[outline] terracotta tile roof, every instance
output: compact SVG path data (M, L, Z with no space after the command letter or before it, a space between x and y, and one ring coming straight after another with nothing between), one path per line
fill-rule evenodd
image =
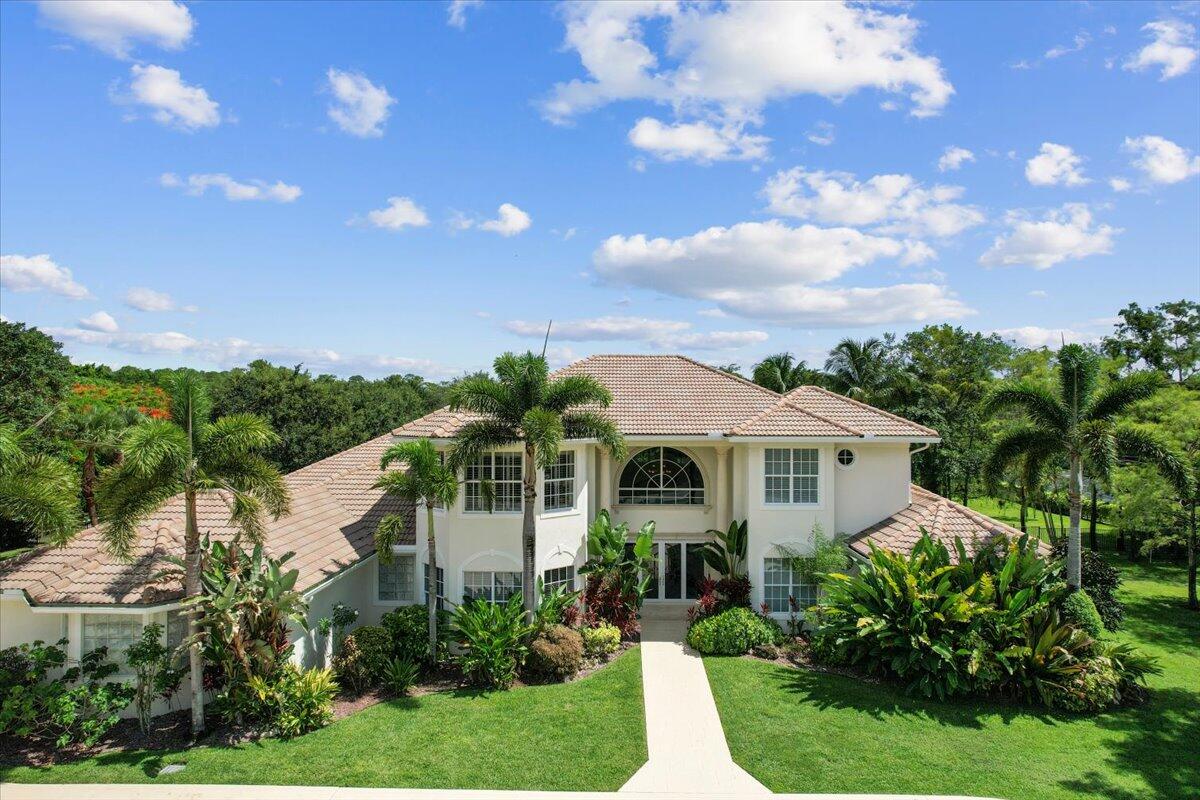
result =
M407 531L415 531L414 508L371 488L379 473L379 458L392 439L389 433L284 476L292 495L291 514L267 524L266 547L271 554L295 553L289 564L299 570L298 588L309 589L374 552L373 532L379 519L388 512L405 514ZM168 502L139 528L131 562L122 562L107 554L98 528L85 529L64 548L44 548L0 564L0 590L24 590L37 604L157 604L183 597L181 581L162 578L163 555L183 555L183 506L181 496ZM197 499L201 532L226 541L236 532L228 523L228 508L221 496L206 493Z
M863 556L870 556L870 542L879 548L908 553L920 538L922 527L933 537L941 541L955 554L954 539L960 538L968 555L972 556L998 536L1021 537L1021 531L922 488L914 484L911 488L911 502L907 507L854 535L847 542L851 550ZM1042 544L1041 548L1048 552L1050 546Z
M785 398L750 381L679 355L592 355L555 372L552 377L580 374L590 374L610 390L614 402L601 412L613 420L625 435L707 435L715 431L725 435L773 436L877 436L928 437L938 435L930 429L816 387L801 387ZM394 430L395 435L405 437L453 438L461 427L476 416L443 408Z

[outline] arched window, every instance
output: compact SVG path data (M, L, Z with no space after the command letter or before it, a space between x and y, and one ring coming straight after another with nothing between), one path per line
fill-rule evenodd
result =
M625 505L703 505L705 501L703 479L698 466L682 451L667 447L653 447L642 451L633 456L621 472L618 491L618 503Z

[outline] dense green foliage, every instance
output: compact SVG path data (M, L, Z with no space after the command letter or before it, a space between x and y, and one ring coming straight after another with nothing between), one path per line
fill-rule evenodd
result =
M550 625L535 635L530 643L526 664L527 668L535 674L557 679L566 679L576 674L582 666L584 653L583 642L580 633L573 629L563 625Z
M601 621L596 627L585 627L580 629L584 650L586 655L593 658L606 656L618 650L620 646L621 636L620 630L611 624Z
M21 430L34 426L36 422L51 413L59 403L66 399L71 383L71 365L69 359L61 353L61 344L35 328L29 328L21 323L0 320L0 423L9 423ZM37 436L34 449L43 453L50 448L51 431L44 429Z
M627 522L614 525L607 510L602 509L588 528L587 549L588 559L579 571L586 578L583 598L585 609L585 623L590 627L606 621L618 628L624 636L631 636L639 630L638 614L651 580L652 570L656 569L653 558L653 538L655 524L652 520L642 526L627 552L626 545L629 534Z
M430 656L428 641L428 620L426 606L409 605L399 607L384 614L381 619L380 626L387 631L391 638L389 656L395 658L419 664L427 662ZM450 615L448 611L437 611L439 639L439 649L444 649L444 636Z
M1099 639L1103 634L1105 629L1103 622L1095 604L1085 590L1069 593L1062 601L1060 607L1062 621L1077 628L1093 639Z
M1090 551L1083 552L1082 565L1082 587L1092 600L1105 628L1111 632L1120 628L1124 615L1124 611L1118 596L1120 585L1120 572L1100 554ZM1053 548L1054 557L1060 559L1065 556L1066 542L1061 542Z
M416 662L399 658L393 658L388 663L383 676L383 685L395 695L400 696L408 694L418 679L421 669L420 664Z
M333 718L332 702L339 688L332 669L303 670L288 662L270 676L253 676L248 683L254 697L254 718L285 740L326 726Z
M154 701L159 698L170 699L179 688L184 671L175 667L172 651L163 643L164 628L156 622L143 627L140 639L126 649L125 662L134 675L134 704L138 715L139 725L143 732L148 731Z
M385 671L393 656L393 638L391 633L382 626L364 626L356 629L345 637L333 661L333 668L341 685L348 690L361 692L383 681Z
M769 644L778 645L784 637L777 623L766 617L756 614L748 608L737 606L725 610L719 613L696 620L688 629L687 642L692 648L704 655L742 655L761 645Z
M476 686L488 688L507 688L511 686L528 653L528 640L534 626L526 623L522 597L514 594L506 603L496 603L478 599L466 601L454 609L452 620L453 635L462 651L457 660L466 678Z

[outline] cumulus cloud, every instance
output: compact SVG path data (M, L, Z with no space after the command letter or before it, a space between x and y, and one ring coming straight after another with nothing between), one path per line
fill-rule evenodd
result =
M38 4L41 21L48 26L94 46L113 57L128 59L136 42L143 42L169 50L179 50L191 39L194 22L186 6L173 0L41 0Z
M1122 65L1124 69L1138 72L1161 67L1160 80L1168 80L1188 73L1197 59L1196 34L1194 26L1181 20L1165 19L1146 24L1142 29L1151 38L1151 42L1129 57Z
M1111 189L1115 192L1121 193L1129 191L1132 187L1131 182L1125 178L1113 177L1108 182Z
M956 171L961 168L964 163L977 161L973 151L957 146L947 146L937 163L939 172Z
M769 338L765 332L753 330L700 332L693 330L689 322L628 316L607 316L595 318L553 322L552 339L564 341L634 341L646 343L656 348L672 350L708 350L731 349L765 341ZM504 324L505 329L518 335L531 338L542 338L546 331L546 323L513 320Z
M483 0L451 0L447 8L447 24L460 30L466 28L467 14L468 9L477 8L483 6Z
M1162 184L1171 184L1180 182L1200 173L1200 156L1196 156L1183 147L1160 136L1148 135L1134 138L1125 138L1123 149L1136 155L1132 165L1141 171L1150 182Z
M814 287L793 285L771 290L746 291L734 287L715 299L733 313L786 325L802 327L856 327L913 322L920 323L964 317L976 313L959 299L945 286L933 283L913 283L869 288Z
M334 97L334 102L327 107L328 116L346 133L362 138L375 138L383 135L383 127L390 114L390 108L396 101L382 84L376 85L361 74L344 71L331 67L327 73L327 87Z
M162 292L145 287L132 287L124 294L124 301L126 305L137 310L147 312L158 312L177 311L194 312L198 309L193 305L179 305L169 293Z
M996 238L989 250L980 257L980 263L986 267L1000 266L1027 265L1039 270L1044 270L1064 261L1111 253L1115 237L1122 230L1105 224L1095 225L1091 210L1086 204L1068 203L1057 209L1051 210L1040 220L1031 220L1025 212L1009 212L1006 219L1010 231Z
M97 331L107 333L114 333L119 330L119 326L117 322L111 315L104 311L100 310L79 320L78 324L81 328L93 331Z
M979 208L954 202L962 197L963 187L936 185L927 188L909 175L876 175L861 183L852 174L840 172L810 171L798 167L779 172L768 181L764 190L769 208L773 213L826 223L859 226L877 226L880 232L922 236L949 237L982 223L986 217Z
M423 227L429 224L428 216L422 208L411 198L402 196L393 196L388 198L388 205L383 208L370 211L366 216L366 223L374 227L392 230L400 230L406 227ZM350 219L349 224L357 224L363 221L358 218Z
M278 181L272 184L256 179L240 182L223 173L213 173L191 174L185 180L174 173L165 173L160 176L160 185L169 188L180 188L190 195L196 196L203 195L210 186L223 192L228 201L271 201L285 203L293 202L302 195L301 187Z
M132 102L149 108L153 119L161 124L190 132L202 128L215 127L222 121L218 103L211 99L203 88L185 83L178 71L151 64L136 64L131 67L131 78L128 94L117 97L120 102Z
M814 125L813 129L806 133L806 138L811 142L820 146L827 146L831 145L835 142L836 134L836 128L833 124L826 121L819 121Z
M1073 152L1071 147L1045 141L1040 148L1039 155L1032 157L1026 164L1025 175L1030 183L1037 186L1047 186L1054 185L1077 186L1091 182L1082 173L1082 158Z
M74 300L89 299L92 295L87 288L74 280L71 270L57 264L46 254L28 256L11 254L0 256L0 285L9 291L22 292L45 291Z
M510 237L518 234L528 229L532 221L530 215L512 203L504 203L499 206L497 218L481 222L478 227L483 230L497 233L505 237Z
M760 160L767 157L768 137L744 133L743 126L730 124L718 127L705 122L666 124L651 117L642 117L628 133L630 144L665 161L692 160L701 163L730 160Z
M1064 343L1086 343L1096 341L1101 337L1096 335L1084 333L1069 329L1055 329L1036 326L1022 326L1010 328L996 329L992 332L1022 347L1033 349L1047 348L1057 349Z

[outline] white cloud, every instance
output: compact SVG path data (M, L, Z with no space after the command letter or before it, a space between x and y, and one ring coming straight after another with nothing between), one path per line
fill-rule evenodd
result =
M79 320L78 325L82 328L89 330L110 333L114 333L119 330L119 326L117 322L111 315L101 310Z
M656 348L674 350L679 349L706 350L729 349L762 342L769 338L765 332L752 330L701 332L693 331L691 323L680 321L624 316L606 316L597 318L561 321L555 321L551 330L551 338L558 341L636 341L646 343ZM546 323L514 320L504 324L505 329L518 335L531 338L542 338L546 332Z
M393 230L399 230L405 227L423 227L429 225L429 220L424 210L409 197L397 196L388 197L388 205L384 208L370 211L366 216L366 222L375 227ZM349 221L352 225L361 221L356 218Z
M806 133L806 138L811 142L820 146L827 146L831 145L835 142L836 132L836 128L833 124L826 121L818 121L815 125L813 129Z
M1111 189L1115 192L1128 192L1132 187L1131 182L1125 178L1113 177L1108 182Z
M880 232L924 236L949 237L982 223L986 217L978 207L952 202L961 198L964 189L955 186L935 185L927 189L910 175L877 175L859 183L852 174L840 172L810 171L798 167L777 173L767 182L764 192L773 213L827 223L860 226L879 226Z
M1057 185L1074 186L1084 185L1090 182L1082 173L1082 158L1073 152L1072 147L1044 141L1038 155L1028 160L1025 171L1026 178L1032 185L1043 186Z
M483 4L483 0L451 0L447 8L447 24L460 30L465 28L467 19L466 14L467 10L473 8L480 8Z
M1148 180L1154 183L1171 184L1180 182L1200 173L1200 156L1194 156L1190 151L1175 143L1160 136L1147 135L1134 138L1127 137L1124 142L1123 149L1136 155L1133 165L1144 173Z
M211 99L203 88L184 83L178 71L155 65L134 64L131 68L131 78L128 97L118 99L143 105L153 109L151 115L158 123L188 131L217 126L222 121L218 103Z
M869 288L830 288L791 286L765 291L730 290L719 302L733 313L798 327L856 327L913 322L928 322L960 318L976 313L944 286L931 283L915 283Z
M74 300L86 299L92 296L88 289L74 280L70 269L57 264L46 254L27 256L12 254L0 256L0 284L7 290L18 292L29 292L43 290Z
M383 126L390 114L390 108L396 101L387 91L386 87L374 84L362 74L344 71L331 67L327 73L328 87L336 101L327 108L328 115L344 132L364 139L383 136Z
M1044 290L1032 290L1027 293L1030 297L1041 299L1047 298L1049 293Z
M427 377L443 379L452 377L459 372L429 360L383 355L363 355L343 354L331 349L280 346L231 337L219 339L200 339L175 331L153 332L108 332L75 328L44 328L47 334L61 341L94 347L103 347L119 352L143 355L169 355L178 360L190 359L191 363L210 364L224 368L248 363L256 359L264 359L278 363L292 364L301 363L310 369L343 375L364 374L419 373Z
M698 315L712 318L724 318L729 317L727 313L721 309L716 307L710 308L701 309L696 312Z
M1149 23L1141 28L1151 37L1152 41L1127 59L1122 65L1124 69L1138 72L1161 67L1160 80L1166 80L1184 75L1190 71L1197 58L1196 37L1195 29L1191 24L1178 20L1165 19Z
M1090 41L1091 37L1088 33L1082 31L1074 36L1073 45L1058 45L1049 49L1045 52L1044 57L1048 59L1055 59L1071 53L1078 52L1084 49Z
M164 173L160 178L160 185L169 188L183 188L189 195L200 196L210 187L219 188L224 194L226 199L232 201L272 201L284 203L293 202L301 196L303 190L298 186L286 184L279 180L272 184L254 178L248 182L240 182L223 173L206 173L189 175L186 180L173 173Z
M528 229L531 225L531 219L530 215L512 203L504 203L499 206L497 218L480 223L478 228L500 234L505 237L510 237L518 234Z
M194 312L198 309L193 305L179 305L169 294L144 287L132 287L124 295L124 303L134 309L146 312L158 312L177 311Z
M745 133L741 125L728 124L719 128L705 122L665 124L651 117L642 117L629 132L628 139L633 146L646 151L665 161L685 159L705 163L728 160L760 160L767 157L767 144L771 141L768 137Z
M1057 349L1064 343L1084 343L1096 341L1101 337L1092 334L1088 334L1069 329L1054 329L1037 326L1022 326L1020 327L997 329L993 331L1004 339L1014 342L1019 346L1031 349L1037 349L1044 348Z
M128 58L136 42L145 42L169 50L178 50L186 44L192 35L194 21L185 5L173 0L39 0L40 18L47 26L93 45L107 54L123 59Z
M957 146L947 146L936 164L940 172L957 171L964 163L977 161L973 151Z
M1059 209L1049 210L1041 221L1030 220L1024 212L1009 212L1006 219L1010 229L1007 234L996 237L991 248L980 257L980 263L988 267L997 266L1028 265L1038 270L1044 270L1064 261L1111 253L1115 237L1122 230L1108 225L1095 225L1091 211L1086 204L1068 203Z

